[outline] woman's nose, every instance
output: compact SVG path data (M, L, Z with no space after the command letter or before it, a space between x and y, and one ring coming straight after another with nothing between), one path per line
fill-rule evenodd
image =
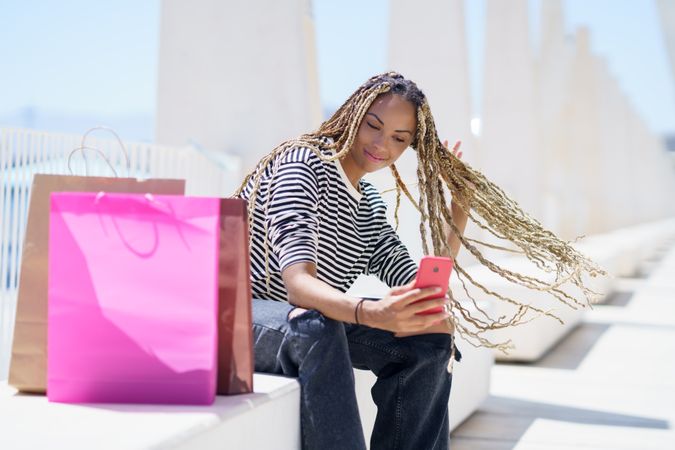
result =
M384 144L384 138L382 133L378 133L374 138L372 144L372 145L378 149L382 148Z

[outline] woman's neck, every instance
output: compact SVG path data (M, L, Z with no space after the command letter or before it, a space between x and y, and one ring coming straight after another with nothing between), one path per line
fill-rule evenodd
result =
M366 172L359 168L353 159L350 151L340 162L343 170L352 185L358 190L359 188L359 183L360 179L364 176Z

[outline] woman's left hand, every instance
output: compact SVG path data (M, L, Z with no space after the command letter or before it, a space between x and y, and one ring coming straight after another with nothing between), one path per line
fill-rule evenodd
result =
M463 209L469 209L470 201L470 195L462 195L459 193L453 192L452 203L451 205L453 217L457 214L462 215L466 215ZM459 159L462 159L463 153L460 149L461 141L457 141L452 148L452 154ZM444 140L443 144L446 149L448 148L448 140ZM470 186L471 188L474 186Z
M453 191L450 214L454 224L460 234L463 234L467 223L468 217L467 211L469 210L471 201L471 194L467 195L461 195L465 193ZM444 230L449 246L450 252L449 256L454 259L458 254L461 244L459 239L455 234L449 224L444 222ZM453 155L459 159L462 155L462 151L460 151L461 141L457 141L452 149ZM442 144L448 149L448 141L446 140Z
M453 155L459 159L461 159L463 152L459 150L461 145L461 141L457 141L454 145L452 149L452 151ZM447 150L448 146L449 142L450 141L446 140L443 143L443 145Z

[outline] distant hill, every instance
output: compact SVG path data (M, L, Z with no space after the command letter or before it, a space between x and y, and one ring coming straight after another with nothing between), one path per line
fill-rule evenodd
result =
M150 143L154 142L154 114L132 113L125 115L107 115L95 113L71 113L45 110L32 107L27 107L8 113L0 113L0 126L9 126L34 129L42 131L77 134L81 134L90 128L99 125L108 126L116 130L122 139L126 141L145 142Z
M672 135L666 135L664 138L665 144L667 149L672 152L675 152L675 134L670 134Z

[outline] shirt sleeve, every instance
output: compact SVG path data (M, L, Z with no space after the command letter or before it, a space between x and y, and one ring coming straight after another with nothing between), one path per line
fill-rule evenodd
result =
M312 167L305 161L291 157L285 159L280 165L270 187L268 212L266 218L271 249L278 258L280 271L291 265L301 262L317 262L318 231L319 227L318 210L319 187L317 175Z
M366 275L376 275L379 279L390 287L400 286L411 282L415 277L418 269L417 265L410 256L407 249L391 226L385 222L375 247L374 252L369 261L364 272Z

